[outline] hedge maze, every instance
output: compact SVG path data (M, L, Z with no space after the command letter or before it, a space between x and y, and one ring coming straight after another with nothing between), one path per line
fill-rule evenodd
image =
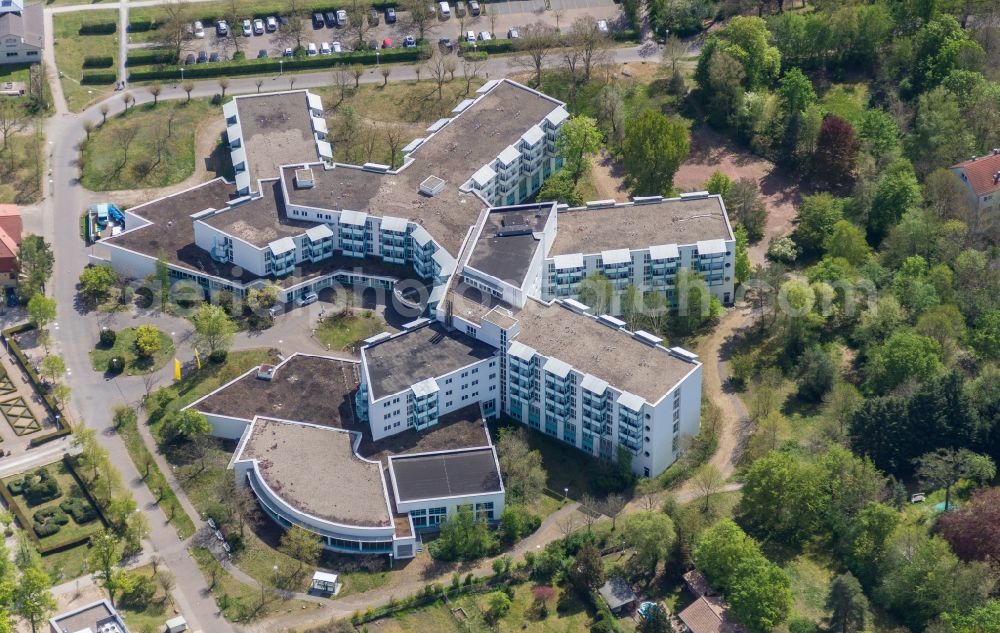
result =
M31 528L39 539L52 536L63 530L72 528L77 531L99 518L96 510L68 473L62 478L68 490L68 494L60 484L58 476L53 474L50 469L60 469L59 464L53 464L7 481L6 488L21 511L22 516L31 516Z

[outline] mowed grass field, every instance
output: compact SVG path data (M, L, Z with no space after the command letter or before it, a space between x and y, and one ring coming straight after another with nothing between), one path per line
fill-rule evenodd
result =
M99 69L103 72L115 72L118 61L118 33L106 35L80 35L79 31L82 24L89 24L110 22L117 23L119 13L115 10L100 10L58 14L53 15L53 25L56 63L62 75L61 80L64 94L70 110L78 112L82 110L89 104L103 98L113 92L113 83L108 85L84 85L80 83L84 73L83 63L86 56L111 56L115 62L110 69Z

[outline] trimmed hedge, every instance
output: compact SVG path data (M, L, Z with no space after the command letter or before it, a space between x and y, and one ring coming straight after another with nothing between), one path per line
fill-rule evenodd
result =
M616 41L640 41L641 32L637 29L624 29L622 30L611 32L611 38Z
M184 69L184 79L200 79L226 76L263 74L283 71L322 69L327 69L338 65L375 64L377 60L386 63L415 61L428 57L430 49L428 45L422 44L410 49L393 49L378 56L372 51L358 51L346 54L296 58L253 59L241 61L231 61L191 66ZM168 79L174 80L179 78L179 70L174 66L161 69L129 72L129 82Z
M97 517L104 526L109 526L110 522L107 518L103 510L91 493L90 489L76 470L74 458L65 453L62 459L67 471L73 478L89 504L96 513Z
M84 73L80 81L81 85L105 85L117 82L117 73L113 72L92 72L88 73Z
M83 68L111 68L114 64L114 60L112 56L85 56L83 63Z
M48 414L57 419L59 429L49 435L33 438L29 443L29 447L34 447L57 438L70 434L71 430L64 410L60 408L51 394L47 393L39 376L13 337L13 335L33 330L34 326L28 322L0 331L0 335L5 340L9 349L14 355L27 377L27 381L31 382L36 394L41 396Z
M127 31L130 33L147 32L156 28L156 23L151 20L145 20L143 21L130 22L127 27Z
M463 52L485 52L493 54L514 52L514 48L515 40L505 39L497 39L483 42L476 42L475 45L471 42L461 42L460 45Z
M79 35L105 35L114 34L117 30L117 22L102 22L100 23L85 23L80 26L78 32Z
M129 53L126 59L126 66L130 67L154 65L171 64L176 62L176 56L173 51L150 49L148 50L142 50Z

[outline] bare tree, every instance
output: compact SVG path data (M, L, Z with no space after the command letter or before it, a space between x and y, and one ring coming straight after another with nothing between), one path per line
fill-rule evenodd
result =
M584 493L580 499L580 512L583 516L583 520L587 527L588 534L592 531L592 524L596 521L600 514L598 507L599 503L595 497L589 493Z
M550 53L557 37L555 31L551 26L539 23L525 27L523 34L515 42L516 55L512 59L514 65L535 71L535 81L536 87L541 85L541 74L544 62Z
M191 93L195 87L195 83L189 80L182 83L182 89L186 92L187 98L186 102L190 102L191 98Z
M486 7L490 6L484 3L481 6L481 15L485 15L489 19L490 23L490 33L495 36L496 26L496 22L498 17L498 13L491 7L488 12Z
M678 62L689 53L687 45L679 38L675 35L670 35L666 41L662 53L662 57L665 63L668 63L672 74L676 72Z
M362 129L361 140L361 151L363 152L364 162L372 162L375 157L375 151L378 145L379 133L377 126L373 124L368 124Z
M82 125L84 130L86 134L86 139L89 140L92 133L96 125L90 120L85 120Z
M611 43L607 36L600 31L594 18L587 16L574 20L569 32L569 43L571 47L577 50L582 68L584 81L589 81L593 69L595 65L605 60L607 51Z
M567 515L557 520L557 526L564 537L567 537L577 530L579 525L576 512Z
M285 13L287 21L280 25L278 33L278 42L287 47L291 47L297 50L303 48L302 42L306 37L304 17L305 19L305 10L301 5L300 0L286 0L287 4L287 9Z
M468 95L471 91L471 84L480 74L484 65L483 60L476 60L470 61L464 58L462 64L463 75L465 82L465 95Z
M124 92L121 97L124 104L124 112L128 113L127 112L129 106L134 100L133 95L129 92Z
M430 2L427 0L404 0L401 5L408 16L409 22L412 28L416 30L417 34L417 39L426 39L426 35L435 27L434 22L436 17Z
M612 519L612 532L616 527L616 519L624 509L626 504L626 500L624 496L618 493L611 493L597 503L597 507L598 511Z
M128 163L128 153L131 145L139 134L139 128L135 125L128 125L115 130L114 139L118 145L122 152L122 159L120 164L117 169L119 171Z
M421 78L421 74L424 67L422 63L418 62L414 64L414 70L416 77L416 81L419 82Z
M109 112L109 105L106 103L102 103L99 109L102 116L102 125L106 122L107 116Z
M224 77L218 79L218 84L220 88L221 92L221 97L224 101L226 95L226 91L230 84L229 79Z
M172 134L172 128L175 118L178 116L179 110L175 108L173 108L168 116L167 121L167 137L169 138Z
M344 65L338 65L334 68L333 75L333 80L334 86L338 89L339 99L338 105L346 99L347 94L350 84L350 74Z
M229 26L227 38L232 45L235 53L239 53L241 49L241 40L243 36L242 28L238 26L246 14L246 10L241 5L240 0L229 0L226 4L224 12L224 18L227 22Z
M357 89L359 88L360 79L363 75L365 71L364 65L358 64L353 64L350 68L350 73L354 80L354 88Z
M350 30L353 34L356 41L356 49L362 49L365 45L366 36L370 31L372 26L367 19L367 5L355 3L353 8L347 9L349 18Z
M453 81L455 77L455 73L457 69L458 63L457 57L453 55L448 55L444 57L444 63L445 69L449 74L449 81Z
M702 499L702 512L705 513L709 512L711 502L715 495L722 490L725 484L725 480L723 476L716 467L710 464L703 464L696 472L691 481L694 488Z
M388 79L391 73L391 65L387 64L382 64L380 67L380 72L383 77L383 87L387 86Z
M435 82L437 87L438 101L443 100L443 85L447 80L448 73L447 66L445 62L445 57L439 50L435 50L427 65L432 78Z
M147 89L149 93L153 96L154 100L154 107L158 106L158 98L162 91L162 85L158 83L155 83L150 85Z
M264 82L263 78L257 78L255 81L256 90L258 95Z
M158 24L154 32L155 36L154 43L159 48L170 50L174 53L176 59L180 59L181 52L187 35L187 29L190 25L192 12L190 6L186 2L177 1L163 3L160 8L164 15L163 19Z
M3 148L7 150L9 136L23 129L28 119L27 114L23 107L13 99L7 98L3 98L0 102L0 132L3 138Z
M560 26L560 22L562 17L564 16L565 12L562 8L553 10L553 15L555 19L555 30L557 33L561 31Z
M399 151L403 144L403 133L400 127L389 122L385 127L385 132L386 142L390 151L390 164L392 168L396 167L396 161Z

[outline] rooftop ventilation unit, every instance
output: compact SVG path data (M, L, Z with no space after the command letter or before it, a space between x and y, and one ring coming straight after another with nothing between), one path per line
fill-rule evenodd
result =
M625 327L626 323L620 319L617 318L610 315L605 314L599 316L598 319L599 322L612 328L612 329L619 330Z
M689 362L693 363L698 361L698 356L691 352L680 347L673 347L669 349L669 353L673 356Z
M434 175L428 177L420 183L420 191L425 195L431 197L435 196L443 190L446 184L446 181Z
M588 314L591 308L585 304L575 300L571 299L561 300L562 304L573 311L582 314Z
M663 201L663 196L645 196L641 197L633 197L632 200L635 205L647 204L658 203Z
M496 237L505 237L521 235L529 235L533 233L533 229L528 225L526 220L523 216L517 215L502 218L501 227L495 232Z
M275 366L268 364L262 364L258 370L257 374L257 378L262 380L271 381L273 378L275 371Z
M362 169L366 171L370 171L374 172L385 173L390 169L390 165L368 162L363 164Z
M311 168L301 168L295 170L295 187L302 189L306 189L314 187L315 183L313 172Z
M633 338L638 341L650 346L656 347L663 339L643 330L639 330L633 333Z
M699 191L695 192L691 192L685 193L680 194L680 199L683 200L701 199L706 198L711 194L707 191Z
M603 200L591 201L586 202L586 208L591 209L603 208L612 207L616 205L616 201L612 199Z

